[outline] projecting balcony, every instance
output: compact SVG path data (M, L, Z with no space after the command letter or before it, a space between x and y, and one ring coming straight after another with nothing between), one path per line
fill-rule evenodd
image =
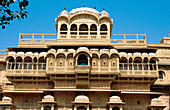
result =
M91 69L91 66L89 65L76 65L75 68L75 72L78 73L89 73Z
M146 63L136 63L130 64L124 63L120 63L119 66L120 75L124 77L127 77L125 76L130 77L130 76L137 77L148 77L157 78L158 76L158 69L157 71L158 65L155 63L148 63L150 64Z
M31 76L36 75L36 76L38 75L43 76L41 75L45 76L45 70L46 64L44 63L34 64L34 65L31 63L24 63L20 62L20 63L9 62L8 64L7 62L7 71L6 69L7 73L6 76Z

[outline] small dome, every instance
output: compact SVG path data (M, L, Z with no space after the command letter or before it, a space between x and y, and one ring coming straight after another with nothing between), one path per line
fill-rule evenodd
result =
M155 55L155 53L149 53L149 55Z
M125 52L120 52L119 55L127 55L127 53Z
M37 56L38 56L38 52L37 52L35 53L33 54Z
M132 56L132 53L128 53L128 56Z
M149 54L147 53L142 53L142 55L147 56Z
M44 99L50 99L55 98L51 95L48 95L44 96Z
M80 95L75 98L75 102L89 102L89 98L87 96L83 95Z
M114 52L116 53L119 52L115 49L110 49L110 52Z
M33 55L33 53L31 52L26 52L25 56L26 55Z
M88 51L90 50L86 47L80 47L76 50L79 51Z
M52 48L47 52L56 52L56 50Z
M137 52L136 52L132 55L139 55L140 57L141 53Z
M118 96L114 96L110 97L110 102L122 102L121 98Z
M154 98L150 101L157 102L161 101L161 100L157 98Z
M69 15L67 11L66 10L62 11L59 15L60 16L68 16Z
M2 101L11 101L13 100L9 97L5 97L5 95L2 99Z
M151 105L157 105L155 106L162 105L163 105L162 101L160 99L156 98L155 98L151 100Z
M108 52L110 50L108 49L100 49L100 52Z
M24 55L24 52L17 52L17 55Z
M47 55L46 54L46 52L42 52L38 55L43 56Z
M15 52L10 52L7 54L11 55L15 55L17 53Z
M91 51L96 51L100 50L96 48L92 48L92 49L89 50Z
M70 14L73 14L83 12L89 12L94 14L99 15L99 12L95 9L90 8L86 7L80 7L82 8L77 8L70 11Z
M57 52L64 52L66 50L64 49L58 49Z
M75 52L75 50L73 49L68 49L69 52Z
M100 14L102 16L108 16L109 17L108 11L107 13L104 9Z

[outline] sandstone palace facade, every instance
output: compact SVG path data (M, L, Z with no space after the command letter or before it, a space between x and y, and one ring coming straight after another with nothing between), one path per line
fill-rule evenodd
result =
M84 7L72 9L69 13L66 10L62 11L56 19L55 18L57 34L19 34L19 42L17 47L7 47L7 51L0 50L0 85L1 89L0 96L0 109L5 110L170 110L169 106L170 104L170 32L167 37L163 37L159 44L146 43L146 34L112 34L113 21L105 10L100 13L95 9Z

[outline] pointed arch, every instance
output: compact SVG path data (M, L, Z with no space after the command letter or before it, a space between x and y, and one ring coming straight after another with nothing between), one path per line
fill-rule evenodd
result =
M142 70L142 58L140 57L135 57L134 60L134 70Z
M127 70L128 69L127 66L128 61L127 58L123 57L121 57L119 61L119 70Z
M8 57L7 58L8 64L7 62L8 66L7 68L11 70L14 69L15 63L14 57L10 56Z
M92 24L90 27L90 35L97 35L97 28L96 24Z
M150 70L152 71L157 70L156 63L158 59L154 57L150 58L149 64L150 66Z
M81 24L79 28L79 35L88 35L88 25L86 24Z
M16 56L16 69L22 69L23 61L22 57L18 56L17 58Z
M148 61L149 61L147 57L146 56L143 60L143 64L144 70L148 70Z
M33 69L32 68L32 58L28 56L24 58L24 69L29 70Z
M45 70L46 68L46 59L45 61L44 57L40 57L38 60L38 69L41 70Z

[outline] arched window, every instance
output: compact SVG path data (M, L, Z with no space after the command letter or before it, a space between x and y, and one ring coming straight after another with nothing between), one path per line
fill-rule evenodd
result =
M32 58L30 57L25 57L24 60L24 69L31 70L32 68Z
M109 60L109 55L107 54L102 54L100 57L100 63L101 67L104 67L100 69L103 70L107 69L106 68L104 68L109 66L109 62L108 64Z
M37 65L38 61L37 63L37 59L38 58L34 57L33 62L33 69L37 69Z
M129 70L132 70L132 58L129 58Z
M134 60L134 70L142 70L142 59L140 57L136 57Z
M104 24L102 24L100 28L100 32L101 30L100 34L103 35L107 35L107 31L106 33L107 29L107 26ZM103 31L105 32L102 32Z
M60 34L67 34L67 25L66 24L62 24L60 28L60 32L61 30ZM64 32L63 33L63 31L64 31Z
M119 107L113 107L112 110L119 110Z
M82 35L87 35L89 33L85 31L88 31L88 25L84 24L81 24L79 30L79 34ZM81 31L82 31L82 32L81 33Z
M153 58L151 58L150 61L150 70L156 70L156 60Z
M143 61L143 64L144 70L148 70L148 58L145 57Z
M38 69L41 70L45 70L46 68L46 62L44 58L45 57L40 57L38 61Z
M65 66L65 61L66 57L65 54L61 53L59 53L56 58L57 62L57 66Z
M50 106L46 106L45 105L44 110L51 110L51 107Z
M120 58L119 63L120 61L119 66L119 70L127 70L127 59L125 57L121 57L123 58Z
M76 109L79 110L87 110L87 108L83 106L80 106Z
M159 71L159 79L163 79L164 77L164 72L163 71Z
M16 69L22 69L22 65L23 63L22 57L17 57L16 60Z
M80 55L78 58L78 65L88 65L88 60L86 55Z
M67 65L69 66L73 66L74 64L73 53L71 53L67 55Z
M13 57L9 57L8 60L8 69L11 69L9 70L14 69L15 62Z
M76 24L72 24L71 26L71 30L70 28L71 31L71 34L77 34L77 25Z
M97 54L92 54L92 66L97 66L98 64L98 59L99 59Z
M97 26L94 24L93 23L90 27L90 35L97 35Z

